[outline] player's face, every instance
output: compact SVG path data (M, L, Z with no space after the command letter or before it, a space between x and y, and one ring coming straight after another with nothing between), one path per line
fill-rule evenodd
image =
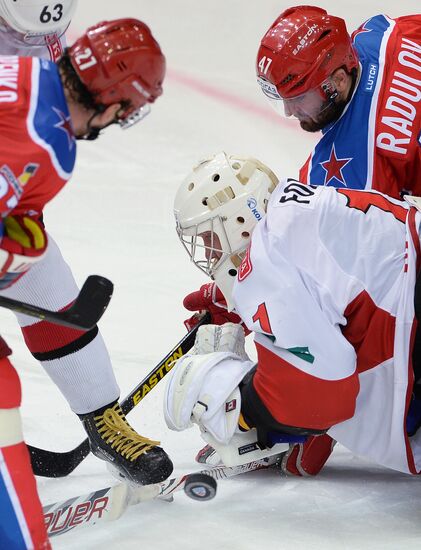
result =
M205 254L206 258L210 265L215 265L222 256L222 249L220 240L216 232L210 231L202 233L198 236L203 240L203 244L205 248Z
M303 130L310 132L317 132L338 120L342 113L347 103L345 100L337 100L334 102L326 102L326 104L319 114L313 119L308 119L304 118L300 120L300 125Z
M292 98L283 99L285 117L289 117L293 116L299 120L311 119L314 120L323 109L325 100L317 91L313 90Z
M283 99L285 116L293 116L299 120L301 126L305 131L314 132L321 130L339 119L344 110L351 95L355 82L357 76L357 72L348 73L344 68L340 67L318 87L314 88L299 96L291 98Z
M70 114L71 122L76 139L85 139L87 135L89 135L92 129L96 129L100 130L105 128L110 124L116 120L117 113L121 109L121 105L118 103L107 106L103 112L97 112L92 109L87 109L73 98L71 91L65 87L65 92Z
M295 117L300 122L300 126L305 130L311 132L319 131L332 121L333 101L326 98L326 94L319 89L312 89L305 93L295 97L282 99L285 117Z
M324 80L322 84L303 93L292 97L283 97L278 94L277 99L273 98L269 98L276 111L283 116L296 118L299 122L301 127L306 131L313 132L319 131L338 118L342 112L345 104L339 100L339 95L334 78L330 77Z

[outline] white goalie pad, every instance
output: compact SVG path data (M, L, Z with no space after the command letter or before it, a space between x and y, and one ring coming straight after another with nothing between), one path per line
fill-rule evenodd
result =
M214 325L210 324L199 327L196 337L194 346L191 353L196 355L207 354L215 352L229 352L233 353L243 360L246 361L250 359L245 351L245 335L242 325L231 323L227 323L223 325Z
M164 412L166 423L170 429L180 431L191 427L193 422L198 424L201 430L210 433L215 440L225 444L229 442L234 434L237 427L241 403L241 398L238 386L240 382L254 365L253 361L244 361L232 352L215 352L202 355L187 355L178 360L169 375L164 398Z
M222 444L218 441L208 432L202 431L201 435L204 440L215 449L221 460L224 466L233 467L288 451L289 447L289 443L280 443L276 444L270 449L261 450L257 443L257 432L254 428L245 432L236 431L228 444Z

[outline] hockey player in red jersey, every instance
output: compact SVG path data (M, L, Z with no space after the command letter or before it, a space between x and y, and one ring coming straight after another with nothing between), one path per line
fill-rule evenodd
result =
M57 310L68 308L77 294L77 287L55 243L49 239L42 222L43 207L61 190L71 176L75 161L76 139L95 139L103 128L115 122L126 129L149 113L149 105L161 95L166 60L146 24L134 19L121 19L93 26L68 49L57 64L36 58L6 56L0 57L0 129L2 137L0 148L0 208L3 222L0 246L0 287L2 294ZM90 441L92 452L101 459L111 462L123 477L135 483L146 484L163 480L172 472L172 463L158 443L142 437L131 428L118 404L119 391L106 350L97 328L87 332L55 326L20 315L19 319L28 347L41 362L82 422ZM24 504L35 491L35 483L23 481L31 474L28 454L18 450L23 458L16 475L16 456L9 452L12 445L20 445L18 422L20 395L17 376L7 359L8 350L2 355L0 415L1 441L0 496L2 501L1 536L7 537L7 548L44 548L27 534L39 530L39 515ZM34 501L34 509L39 509L39 501Z
M319 438L330 436L356 454L389 468L417 475L421 470L420 359L418 350L414 350L417 328L414 305L415 285L421 259L420 235L420 202L410 196L402 202L376 192L307 185L291 179L278 184L272 172L256 160L219 154L196 167L180 186L174 205L178 234L195 264L212 278L225 297L228 312L235 312L255 335L257 364L247 358L237 325L228 323L220 327L213 325L201 328L193 352L179 360L170 374L165 397L165 415L170 428L182 430L195 423L200 426L203 438L222 456L243 460L256 449L247 438L253 436L265 450L277 441L297 441L296 437L310 438L320 460Z
M372 17L349 36L344 21L315 6L296 6L285 10L274 22L262 38L256 60L257 77L262 90L276 110L284 115L296 117L305 131L315 132L321 130L323 135L299 173L299 180L309 184L359 189L375 189L399 199L403 192L421 196L421 14L392 19L383 14Z

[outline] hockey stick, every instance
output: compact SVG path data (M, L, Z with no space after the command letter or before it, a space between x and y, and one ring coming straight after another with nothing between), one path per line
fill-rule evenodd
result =
M72 328L83 330L90 330L95 326L105 311L110 301L113 290L113 283L109 280L103 277L96 275L90 275L86 280L72 306L64 311L52 311L44 309L40 307L2 296L0 296L0 306L22 314L35 317L52 323L66 326Z
M200 492L190 493L191 481L199 477L203 479L210 478L217 480L225 479L252 471L276 467L280 454L275 455L234 467L221 466L172 478L158 484L143 486L134 486L124 483L102 489L60 502L44 506L43 511L48 533L50 537L66 533L85 525L93 525L101 521L112 521L119 518L129 506L161 497L171 497L173 493L182 490L196 500L208 500L210 497L200 498Z
M126 415L141 401L158 382L160 382L173 366L175 361L184 355L190 350L194 343L196 334L199 327L210 322L210 314L206 313L200 320L196 326L186 335L126 397L120 404L123 411ZM75 448L66 452L55 452L28 445L31 457L32 467L35 475L46 477L64 477L70 474L88 455L90 451L89 440L87 438Z

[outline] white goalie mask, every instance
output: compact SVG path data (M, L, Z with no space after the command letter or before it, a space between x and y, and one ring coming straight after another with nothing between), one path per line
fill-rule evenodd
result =
M185 179L177 192L174 204L174 210L176 221L176 229L180 239L195 265L214 280L226 299L229 311L233 309L231 294L234 281L239 267L249 244L252 230L265 213L270 195L278 183L278 179L272 171L258 160L219 153L213 157L199 163Z
M0 0L0 31L8 33L8 39L13 42L19 45L26 45L29 47L44 46L54 42L58 38L64 34L70 23L76 8L77 0L54 0L52 3L45 0Z

